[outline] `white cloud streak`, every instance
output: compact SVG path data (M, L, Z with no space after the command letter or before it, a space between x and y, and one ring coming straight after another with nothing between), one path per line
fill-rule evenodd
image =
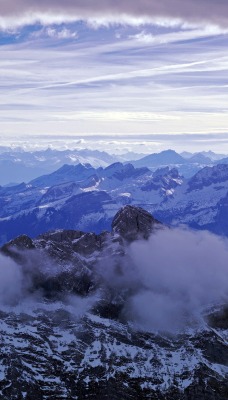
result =
M226 41L228 36L226 28L208 26L193 28L162 28L146 26L142 28L128 27L111 27L92 30L84 23L66 25L26 28L27 38L17 39L10 45L1 46L0 75L1 94L0 105L1 131L3 136L44 135L91 134L135 134L200 133L227 132L227 106L228 102L227 85L228 58L226 52ZM121 34L117 40L116 33Z
M33 38L37 38L48 37L54 39L64 39L62 40L71 39L77 39L78 37L78 32L67 28L62 28L58 29L50 26L48 27L47 27L32 33L31 36Z

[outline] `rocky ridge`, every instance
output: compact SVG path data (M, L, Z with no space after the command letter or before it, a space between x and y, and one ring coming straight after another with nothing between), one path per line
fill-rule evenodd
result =
M183 331L175 335L164 332L151 332L138 330L125 318L121 311L128 294L113 286L100 275L99 267L103 259L105 269L109 269L113 259L119 269L119 260L125 255L128 244L138 239L144 240L161 228L161 224L148 213L142 209L130 206L126 206L117 213L112 223L113 231L99 234L70 230L61 230L45 233L33 239L23 235L4 245L1 250L1 254L14 261L27 279L23 288L23 297L15 300L9 304L2 303L0 325L1 339L0 394L2 400L36 399L97 400L114 399L201 400L227 400L228 390L227 380L228 368L227 332L228 327L227 310L213 309L208 310L202 325L190 325Z
M202 169L189 179L183 178L176 168L164 167L153 172L145 167L136 168L130 164L124 164L117 162L105 168L93 168L90 164L66 165L51 174L40 177L26 184L22 184L10 187L0 187L0 245L23 233L33 238L46 231L60 229L70 229L99 233L103 230L110 230L112 221L119 208L125 205L139 206L144 208L162 222L175 226L183 224L195 229L208 230L219 235L228 236L228 228L225 222L227 218L228 164L219 164L215 166L208 166Z

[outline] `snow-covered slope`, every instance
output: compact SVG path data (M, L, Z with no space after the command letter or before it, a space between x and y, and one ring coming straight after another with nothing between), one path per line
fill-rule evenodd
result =
M185 224L198 229L206 229L219 234L228 235L227 217L228 165L219 164L215 166L205 167L189 179L182 178L176 168L163 167L153 172L146 167L136 168L131 164L115 163L105 168L100 167L96 169L89 164L72 166L65 165L53 173L36 179L27 184L22 184L6 188L0 188L0 232L1 242L9 240L17 235L25 233L33 237L47 230L54 229L79 229L98 232L111 228L111 220L120 207L127 204L143 207L154 214L159 220L172 225Z
M1 358L0 373L0 388L2 400L84 399L95 400L155 399L160 400L227 400L228 355L227 350L228 319L227 309L217 308L210 308L199 323L192 322L190 318L184 329L175 333L139 329L127 319L122 310L135 292L141 288L133 285L135 272L127 255L128 243L139 238L148 237L149 232L156 235L161 226L153 217L142 209L126 206L116 216L113 222L113 233L105 232L100 235L78 231L57 231L44 234L33 240L26 236L21 236L7 244L1 250L2 265L7 267L8 272L6 280L1 282L0 303L0 354ZM3 292L4 282L11 284L10 290ZM130 284L130 290L126 290L126 278ZM161 243L159 247L161 252L165 251ZM112 281L106 279L112 275Z
M0 200L1 204L0 215L0 227L1 243L23 233L34 236L47 230L60 228L65 229L78 229L100 231L111 227L111 220L120 207L125 204L158 204L168 196L172 195L178 185L182 183L181 177L175 169L164 168L154 173L146 168L135 168L130 164L113 163L110 167L94 169L90 164L71 166L65 165L53 173L36 179L27 184L23 184L7 188L0 188Z
M213 167L205 167L189 180L177 188L173 196L168 198L166 202L161 203L155 214L163 221L177 226L180 223L184 223L192 227L200 229L208 229L213 232L228 236L228 227L226 217L228 209L227 206L228 180L228 165L221 164Z

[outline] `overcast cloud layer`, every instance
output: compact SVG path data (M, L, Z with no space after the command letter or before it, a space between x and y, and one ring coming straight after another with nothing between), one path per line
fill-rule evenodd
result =
M161 18L165 18L180 19L194 22L207 21L222 25L228 25L228 4L227 0L158 0L142 0L138 1L126 0L100 0L96 2L92 0L22 0L1 0L0 5L0 15L11 19L15 18L14 22L20 22L20 19L26 20L45 19L45 15L50 18L56 18L60 20L66 20L66 16L72 19L83 18L107 18L107 20L114 20L119 21L120 16L148 19L152 19L156 17Z

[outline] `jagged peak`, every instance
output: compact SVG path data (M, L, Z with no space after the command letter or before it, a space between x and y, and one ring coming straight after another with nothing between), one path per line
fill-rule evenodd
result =
M21 257L20 256L20 252L26 250L30 250L35 249L35 246L33 240L28 236L24 234L22 234L9 242L5 244L1 247L1 252L6 255L10 257L18 262L20 262Z
M2 250L6 249L10 247L10 248L14 247L19 250L20 249L30 249L34 248L34 245L32 239L28 236L24 234L22 234L9 242L2 247Z
M226 181L228 178L228 165L226 164L219 164L212 167L208 166L205 167L199 171L189 180L188 185L191 190L194 189L199 189L205 186L209 186L214 183L218 183Z
M148 238L150 234L154 228L161 224L158 220L157 220L148 212L142 208L129 205L126 205L119 210L115 216L112 223L112 229L113 233L117 233L125 239L130 240L134 240L140 237L144 238Z
M75 165L65 164L56 171L53 173L62 171L60 172L75 171L73 170L77 171L80 170L93 169L92 165L88 163L79 163Z

